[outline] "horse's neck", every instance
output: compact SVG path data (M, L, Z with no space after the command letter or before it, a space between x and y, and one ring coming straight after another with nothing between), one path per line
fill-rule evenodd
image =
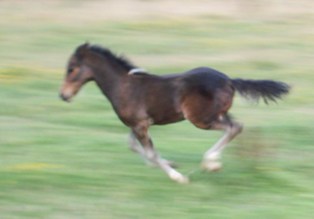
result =
M103 68L95 70L95 80L97 84L101 90L110 101L113 102L115 94L120 86L122 82L123 73L117 71L122 71L121 69L117 69L115 68L111 65L107 65Z

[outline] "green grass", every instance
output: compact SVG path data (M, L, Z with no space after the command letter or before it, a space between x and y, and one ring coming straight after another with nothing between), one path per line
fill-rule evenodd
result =
M313 15L307 14L260 20L213 16L198 16L178 18L149 17L145 19L96 20L86 21L81 25L72 18L60 21L55 17L47 15L30 23L26 18L33 19L40 15L33 10L20 11L28 7L16 3L11 5L0 2L1 10L6 12L0 20L0 219L41 218L98 218L236 218L285 218L312 218L314 205L314 153L313 54L314 46L312 25L314 20ZM203 153L218 139L221 133L198 130L187 122L151 128L151 134L158 149L164 157L173 160L180 165L180 170L191 178L190 185L178 185L168 179L160 170L145 166L138 156L130 152L127 147L128 129L118 120L110 105L93 83L86 85L70 105L58 100L58 91L62 81L65 65L74 48L86 40L104 45L119 53L125 53L137 64L159 74L182 71L198 66L210 66L225 72L231 77L262 79L268 78L285 81L293 86L292 93L277 105L250 104L237 96L231 112L237 119L245 124L245 130L225 152L223 157L224 169L218 173L204 173L199 167ZM73 5L70 1L50 10L62 10ZM78 6L73 3L74 11L84 6L82 2Z

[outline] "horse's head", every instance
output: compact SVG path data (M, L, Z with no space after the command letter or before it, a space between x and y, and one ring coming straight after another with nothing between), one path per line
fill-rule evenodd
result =
M76 95L80 89L85 83L94 79L93 73L91 68L87 66L85 62L84 61L87 54L89 45L86 43L77 48L73 55L70 58L67 67L66 73L63 84L60 91L60 97L65 101L70 101L72 97Z

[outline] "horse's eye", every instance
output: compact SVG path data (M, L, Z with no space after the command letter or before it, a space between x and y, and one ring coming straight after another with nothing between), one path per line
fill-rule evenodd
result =
M71 67L72 68L68 68L67 73L69 74L75 69Z

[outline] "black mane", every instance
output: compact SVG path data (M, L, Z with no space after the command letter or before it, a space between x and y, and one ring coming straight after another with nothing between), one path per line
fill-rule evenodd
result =
M137 67L131 63L127 58L123 56L119 56L113 53L108 49L97 45L92 45L88 47L90 50L101 55L106 58L108 58L108 59L116 62L123 67L128 71L135 68Z

